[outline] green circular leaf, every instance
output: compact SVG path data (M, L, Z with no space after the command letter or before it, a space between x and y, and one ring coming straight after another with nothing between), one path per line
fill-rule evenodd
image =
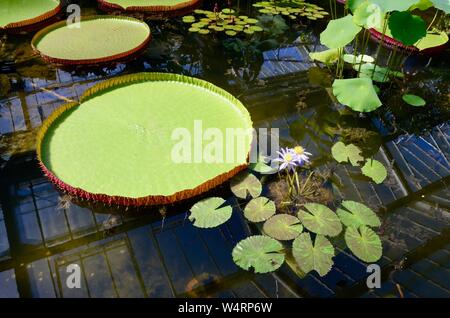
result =
M331 20L328 25L326 29L320 34L321 43L331 49L340 48L344 47L352 41L362 28L353 23L353 18L351 14L339 19Z
M228 30L224 32L226 33L225 34L229 35L230 36L234 36L238 33L237 32L232 30Z
M212 197L200 201L195 204L190 210L191 213L188 220L192 221L194 226L201 228L211 228L216 227L224 223L229 220L232 214L232 207L229 205L221 207L225 202L224 199L217 197Z
M308 203L303 205L306 210L307 211L299 210L298 217L301 221L304 227L310 231L319 234L333 237L338 235L342 230L342 225L336 213L324 205L315 203Z
M336 161L340 163L345 162L350 162L354 166L359 166L358 162L363 161L364 159L361 155L361 149L356 146L352 144L346 145L343 142L339 141L332 146L331 151L333 157Z
M334 248L327 238L321 235L317 235L313 244L309 233L302 233L293 241L292 252L294 257L301 270L306 273L315 270L320 276L324 276L330 271L333 264L333 258L335 253Z
M403 101L412 106L419 107L425 106L426 105L426 101L422 98L416 95L408 94L406 94L402 96Z
M361 226L359 229L352 227L347 227L345 234L345 240L347 245L354 255L363 261L368 263L372 263L377 261L381 258L382 254L382 248L381 241L379 237L374 231L369 228L365 226Z
M395 11L390 15L388 24L392 35L395 39L401 42L405 45L413 45L419 40L426 36L427 32L427 27L425 21L420 17L412 14L408 12L399 12Z
M197 32L200 34L209 34L210 32L210 30L206 29L201 29Z
M369 159L361 169L363 174L366 176L371 178L375 183L380 184L386 179L387 175L387 171L383 164L382 163L378 161L373 159Z
M358 202L346 200L342 202L342 206L337 210L337 214L344 225L348 227L353 227L358 228L362 225L373 227L377 227L381 225L381 223L378 217L370 208L363 204Z
M303 227L297 217L287 214L276 214L270 218L264 223L263 228L264 233L275 239L280 240L290 240L294 239L303 231Z
M347 106L356 111L363 112L370 112L382 106L382 104L374 88L372 80L369 78L356 78L352 79L338 79L333 82L333 93L340 103Z
M255 273L268 273L277 270L283 263L285 258L283 252L283 247L281 243L267 236L261 235L254 235L256 236L251 236L239 242L234 248L232 252L232 256L235 263L240 267L246 270L254 268Z
M256 198L261 194L262 188L261 182L254 175L246 172L240 174L231 180L230 183L231 190L233 194L240 198L246 199L249 193L251 197Z
M244 215L249 221L254 222L261 222L266 220L276 213L276 208L275 203L269 199L265 197L257 197L259 198L252 199L246 206L244 210Z

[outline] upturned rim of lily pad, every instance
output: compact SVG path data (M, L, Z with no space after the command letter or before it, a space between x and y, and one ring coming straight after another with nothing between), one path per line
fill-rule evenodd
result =
M152 15L164 17L172 17L181 16L191 12L196 9L200 6L203 0L188 0L180 1L180 3L173 5L159 5L137 6L132 6L124 7L114 2L114 0L106 1L108 0L97 0L98 5L100 9L106 12L120 11L127 12L140 12L145 13L151 17Z

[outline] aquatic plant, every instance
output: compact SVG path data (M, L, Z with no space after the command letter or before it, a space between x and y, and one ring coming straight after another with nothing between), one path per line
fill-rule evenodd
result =
M273 201L265 197L257 197L248 202L244 209L244 215L246 219L252 222L261 222L266 220L276 213L276 209L275 205Z
M263 1L254 3L253 6L257 8L260 13L272 15L280 15L289 19L294 20L299 18L304 17L310 20L315 20L322 19L330 14L319 6L314 4L307 3L302 0L273 0L271 1Z
M231 180L230 185L231 190L235 196L242 199L246 199L248 195L254 198L258 197L262 191L262 185L260 181L252 174L247 172L243 172Z
M404 94L402 97L403 101L408 104L412 106L419 107L424 106L426 105L426 101L422 98L419 96L411 94Z
M211 197L198 202L190 209L190 213L189 220L192 221L194 226L201 228L210 228L218 226L224 223L229 220L232 214L232 207L229 205L224 205L225 201L224 199L217 197Z
M182 21L185 23L190 24L189 32L203 34L208 34L212 32L222 32L229 36L235 36L242 33L249 35L263 31L263 27L257 25L259 20L242 15L238 16L233 9L226 8L219 11L211 11L198 9L194 11L194 15L183 16Z

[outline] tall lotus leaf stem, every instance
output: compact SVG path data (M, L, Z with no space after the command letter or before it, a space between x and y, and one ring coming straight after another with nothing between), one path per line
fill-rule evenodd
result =
M390 15L390 13L387 13L383 24L383 29L382 36L377 48L375 61L374 64L377 65L378 65L378 61L380 56L381 48L385 38L386 32L388 26L388 22ZM374 67L371 77L373 78L376 68L377 67Z
M363 39L363 47L360 53L361 55L365 55L367 50L368 45L370 38L370 33L366 30L368 29L364 28ZM357 76L358 75L359 76L361 69L361 67L363 63L359 63L358 72Z
M439 14L440 10L438 9L437 9L435 14L431 22L427 28L427 31L431 28Z

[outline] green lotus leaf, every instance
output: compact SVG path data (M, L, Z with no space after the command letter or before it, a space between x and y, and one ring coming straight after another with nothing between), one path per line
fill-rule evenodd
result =
M376 5L373 5L370 1L366 1L358 6L354 12L353 21L355 24L365 28L378 28L382 27L382 24L384 20L384 15L380 7Z
M249 193L251 197L256 198L261 194L262 188L261 182L252 174L244 172L240 174L234 178L230 181L230 187L233 194L240 198L246 199Z
M270 14L274 11L267 9L260 9L259 12L265 14Z
M313 52L309 53L310 58L328 65L336 63L339 59L339 49L330 49L320 52Z
M408 10L412 11L416 9L418 9L422 11L424 11L434 6L434 4L429 0L419 0L416 4L409 8L411 9ZM449 0L445 0L447 1Z
M194 23L190 26L192 27L197 28L202 28L207 25L207 23L201 22L196 22L198 23Z
M355 56L357 55L349 54L344 54L343 57L344 61L351 64L369 63L373 63L375 60L374 58L368 55L362 55L362 54Z
M391 70L388 68L377 66L371 63L365 63L360 67L357 65L354 66L354 68L357 72L359 69L360 73L359 76L363 78L369 78L373 80L374 81L383 83L389 81L391 77L396 77L403 78L404 76L402 72L395 71Z
M333 93L337 99L341 104L346 105L356 111L363 112L371 112L383 105L375 91L373 83L370 78L356 78L354 79L345 79L335 80L333 84Z
M422 98L419 96L410 94L406 94L402 96L403 101L412 106L419 107L425 106L426 105L426 101Z
M266 2L265 1L261 2L258 2L253 4L254 7L265 7L271 5L270 2Z
M413 45L419 40L426 36L427 32L427 27L425 21L420 17L412 14L408 12L396 12L391 13L388 23L392 35L395 39L401 42L405 45Z
M304 227L310 231L314 233L333 237L338 235L342 230L342 226L340 221L336 213L324 205L315 203L308 203L303 205L306 210L307 211L301 210L298 211L298 217L301 221Z
M190 210L191 213L188 220L192 221L194 226L201 228L211 228L216 227L224 223L229 220L232 214L232 208L230 205L224 206L225 200L221 198L217 197L212 197L200 201L195 204Z
M295 259L301 270L306 273L314 270L321 276L325 276L330 271L333 264L333 258L335 253L334 248L327 238L321 235L317 235L313 244L309 233L301 233L294 241L292 247L292 252Z
M450 14L450 1L448 0L431 0L436 8L437 8L443 11L447 14Z
M343 224L348 227L353 227L358 228L362 225L372 227L380 227L381 223L378 217L370 208L363 204L358 202L352 201L342 201L341 206L336 212L340 219Z
M303 227L300 223L300 221L297 217L287 214L276 214L270 218L264 223L263 228L264 233L275 239L280 240L290 240L294 239L303 231Z
M310 20L317 20L317 18L313 16L310 15L306 17Z
M238 25L245 25L248 23L246 21L240 20L235 20L235 22L234 23Z
M328 24L327 27L320 35L321 43L331 49L341 48L345 46L351 42L359 32L361 29L361 27L354 24L353 21L353 16L350 14L344 17L335 20L331 20Z
M339 141L332 146L331 151L333 157L336 161L340 163L345 162L350 162L354 166L359 166L358 162L363 161L364 159L361 155L361 149L356 146L352 144L346 145L343 142Z
M275 214L276 210L275 203L271 200L265 197L259 197L251 200L246 206L244 210L244 216L250 221L255 223L264 221L268 219Z
M246 270L254 269L255 273L268 273L277 270L284 262L284 258L283 247L281 243L267 236L261 235L254 235L256 236L251 236L239 242L234 248L232 252L232 256L235 263L240 267Z
M194 13L199 14L205 14L209 11L202 10L200 9L196 9L195 11L194 9Z
M449 38L446 32L444 31L440 31L442 32L428 32L426 36L417 42L415 45L418 49L422 51L431 48L441 46L448 42Z
M224 28L219 26L216 26L214 29L214 30L219 32L224 31Z
M399 11L403 11L407 10L418 2L418 0L370 0L372 3L377 5L381 7L381 8L384 12Z
M367 1L368 0L347 0L346 2L346 6L353 12L355 12L359 6Z
M387 175L387 171L383 164L380 162L376 160L373 159L369 159L361 169L363 174L366 176L371 178L375 183L380 184L386 179Z
M345 240L347 245L354 255L363 261L368 263L372 263L377 261L381 258L382 254L382 246L381 241L378 235L370 228L365 226L358 227L360 228L349 227L346 229L345 236Z

